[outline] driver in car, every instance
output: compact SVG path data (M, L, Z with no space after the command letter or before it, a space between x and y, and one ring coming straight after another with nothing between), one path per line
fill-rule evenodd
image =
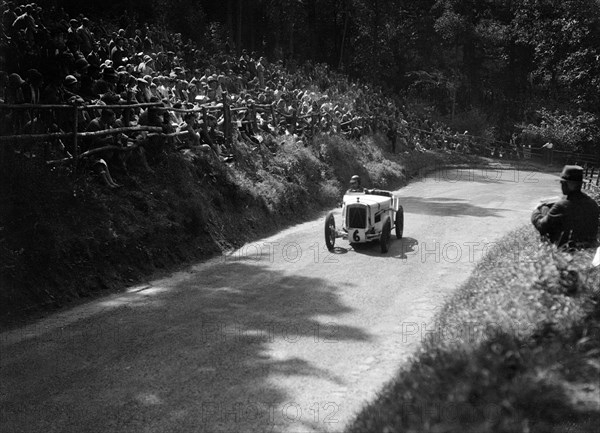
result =
M361 184L361 180L360 176L356 175L353 175L350 180L350 187L347 191L347 193L355 193L359 192L360 193L364 193L365 191Z
M362 187L361 180L360 176L356 175L353 175L350 180L350 186L346 193L347 194L357 193L361 193L373 195L381 195L385 196L392 197L392 193L390 191L377 189L367 189Z

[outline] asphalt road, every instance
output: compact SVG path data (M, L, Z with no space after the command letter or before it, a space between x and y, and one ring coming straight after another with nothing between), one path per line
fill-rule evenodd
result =
M127 294L114 295L53 316L28 327L0 334L0 431L5 432L286 432L341 431L364 402L369 401L416 349L422 338L434 331L432 317L443 302L467 277L479 258L501 235L529 221L531 210L541 198L559 195L558 177L522 170L470 170L438 172L397 191L405 211L404 239L393 240L389 254L381 255L377 242L355 250L340 239L334 255L324 247L323 218L295 226L269 238L248 245L233 254L206 262L166 278L130 289Z

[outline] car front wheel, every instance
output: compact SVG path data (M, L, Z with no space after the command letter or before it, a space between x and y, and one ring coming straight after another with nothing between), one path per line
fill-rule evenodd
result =
M381 252L385 254L389 251L390 246L391 242L391 223L389 217L385 222L383 226L382 232L380 238L380 242Z
M335 221L334 217L333 212L329 212L325 220L324 234L325 236L325 242L328 250L331 251L334 249L335 245L336 234Z
M404 219L403 207L399 205L399 209L396 213L395 222L395 232L397 239L401 239L403 237Z

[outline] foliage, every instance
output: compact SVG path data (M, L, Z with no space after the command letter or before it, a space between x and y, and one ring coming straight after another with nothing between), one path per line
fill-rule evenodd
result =
M600 107L600 2L585 0L303 0L260 0L249 2L242 0L227 0L217 3L206 0L152 0L151 4L108 0L104 3L109 11L121 6L142 19L153 16L184 36L205 42L208 52L222 50L226 41L239 53L243 48L274 59L326 62L331 66L395 91L407 97L428 100L443 115L476 109L495 114L486 119L498 128L498 136L509 137L516 123L523 122L532 110L559 108L575 118L580 110L598 116ZM93 5L83 6L78 2L65 2L71 8L94 10Z
M542 108L536 113L541 120L539 124L529 124L523 126L523 130L528 133L535 134L543 138L543 140L552 142L559 149L563 149L574 150L579 152L590 151L586 145L594 142L595 138L599 136L598 125L598 120L596 115L587 112L571 113L563 113Z

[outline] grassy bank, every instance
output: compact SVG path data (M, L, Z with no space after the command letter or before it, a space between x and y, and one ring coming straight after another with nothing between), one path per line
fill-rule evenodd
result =
M352 174L362 174L365 185L382 188L401 186L413 175L428 167L453 162L468 162L470 158L429 153L393 155L387 152L390 144L379 134L356 142L324 134L305 146L296 144L291 138L283 141L274 153L265 149L261 152L241 144L236 147L235 163L227 165L189 152L164 154L153 163L154 174L139 173L134 166L130 177L115 172L115 178L125 186L117 190L107 190L88 174L77 177L65 170L50 170L42 163L14 156L4 162L0 173L0 326L13 325L34 315L66 306L78 300L121 289L143 280L156 272L171 270L180 265L212 256L315 215L320 210L335 206Z
M526 226L508 235L483 258L470 278L445 305L438 315L433 332L425 336L420 350L408 364L371 404L365 407L347 432L566 432L596 432L600 421L600 387L598 381L600 370L600 270L591 268L593 252L585 251L570 254L540 242L539 237L532 227Z

